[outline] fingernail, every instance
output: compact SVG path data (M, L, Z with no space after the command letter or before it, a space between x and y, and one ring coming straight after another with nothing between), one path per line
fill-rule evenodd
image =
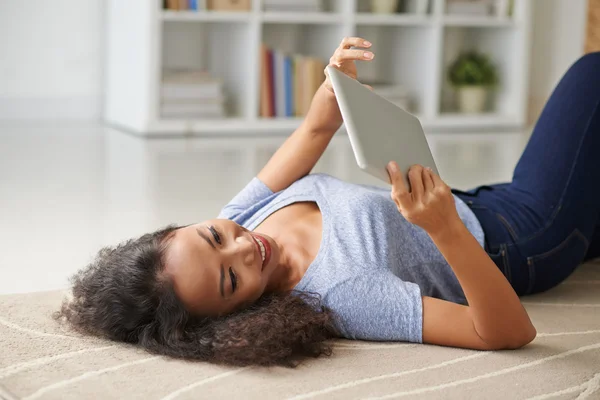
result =
M373 57L373 53L371 52L365 52L364 55L364 57L368 59L372 59Z
M366 46L371 46L371 42L367 41L365 41L362 43Z
M389 163L388 166L389 171L393 173L397 171L398 168L396 163L393 161Z
M430 167L426 167L426 170L430 172L432 172L432 169Z

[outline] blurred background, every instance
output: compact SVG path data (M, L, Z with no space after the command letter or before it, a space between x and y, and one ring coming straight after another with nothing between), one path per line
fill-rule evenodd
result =
M420 117L443 179L454 188L466 189L482 184L508 181L545 101L566 69L585 52L600 50L600 0L37 0L0 0L0 290L0 294L64 288L70 275L90 261L99 248L174 223L185 224L212 218L258 171L299 124L322 77L322 69L343 37L359 35L373 42L374 62L359 65L359 80L372 85L378 93ZM384 185L359 171L343 127L313 171L327 173L351 182Z

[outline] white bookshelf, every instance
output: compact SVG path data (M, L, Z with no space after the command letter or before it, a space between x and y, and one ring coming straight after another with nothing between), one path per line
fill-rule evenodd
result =
M413 107L411 111L419 116L427 131L479 131L489 129L520 129L526 124L531 8L530 0L515 0L511 17L483 17L446 15L446 0L407 0L409 12L389 15L371 14L368 10L368 0L324 0L326 11L318 13L280 12L264 12L260 0L253 0L250 12L178 11L163 10L161 0L109 0L107 16L107 48L105 121L111 125L142 135L221 134L288 134L300 124L301 118L259 118L260 73L259 52L261 43L292 53L299 53L327 60L344 36L363 36L374 43L375 60L369 63L359 63L359 80L404 85L411 94ZM227 117L222 119L167 119L160 116L160 87L163 68L170 67L204 68L223 81L226 98ZM453 92L446 80L446 68L460 50L475 48L490 55L500 71L500 85L492 94L491 111L480 115L458 114L453 107ZM410 12L426 4L427 13Z

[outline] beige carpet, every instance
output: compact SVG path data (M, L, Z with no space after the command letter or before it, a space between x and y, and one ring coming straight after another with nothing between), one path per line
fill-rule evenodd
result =
M152 356L141 350L97 339L79 337L61 330L49 316L61 302L62 292L45 292L21 295L0 296L0 399L206 399L221 398L244 399L343 399L368 398L457 399L600 399L600 262L580 267L566 282L547 293L522 298L538 331L536 340L523 349L514 351L482 352L433 346L402 343L377 343L337 341L334 356L307 362L295 370L280 368L262 369L258 368L238 369L219 367L203 363L193 363Z

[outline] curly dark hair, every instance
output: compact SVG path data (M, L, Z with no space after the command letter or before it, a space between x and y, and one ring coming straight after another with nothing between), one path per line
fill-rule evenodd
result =
M78 332L139 345L152 353L187 359L207 361L215 363L242 366L250 365L295 367L307 356L331 355L331 344L326 340L338 336L332 322L333 313L321 305L318 296L302 292L294 292L265 294L250 307L222 317L201 317L190 314L176 295L171 281L164 273L164 255L177 226L170 225L155 232L146 234L136 239L130 239L114 247L105 247L99 251L93 262L72 277L72 298L63 300L61 309L53 315L56 320L66 322Z

